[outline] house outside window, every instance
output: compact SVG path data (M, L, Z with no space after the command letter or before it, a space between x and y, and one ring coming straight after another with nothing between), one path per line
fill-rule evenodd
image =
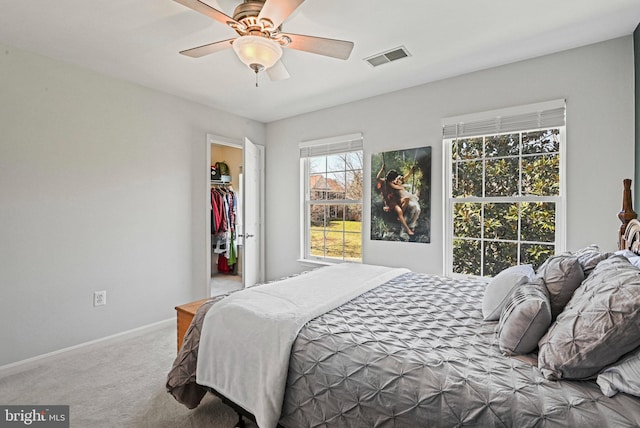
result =
M536 269L551 255L564 251L565 237L564 153L565 149L565 100L550 102L442 120L445 152L445 273L481 276L493 276L508 267L518 264L531 264Z
M301 256L303 260L322 263L351 262L362 262L362 217L363 195L363 146L361 134L349 135L300 143L301 183L303 206L301 213Z

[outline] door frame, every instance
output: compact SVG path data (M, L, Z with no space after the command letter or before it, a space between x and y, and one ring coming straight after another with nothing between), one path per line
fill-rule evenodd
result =
M205 296L209 297L211 292L210 285L212 271L211 262L211 237L210 204L206 202L210 198L211 150L211 144L221 145L244 150L244 142L245 138L236 139L209 133L208 133L206 134L205 155L205 164L203 169L205 184L205 192L203 196L205 215L204 234L205 232L205 279L204 284ZM264 146L256 144L260 152L260 169L259 173L260 191L260 229L256 232L260 234L259 263L259 269L258 278L263 282L265 275L265 267L264 214L265 210L264 203L265 178L264 167L265 163ZM244 272L243 274L243 284L244 286ZM244 250L241 256L244 257Z

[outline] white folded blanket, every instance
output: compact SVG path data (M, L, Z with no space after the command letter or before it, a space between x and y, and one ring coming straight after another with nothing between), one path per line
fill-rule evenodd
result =
M308 273L283 280L246 289L231 295L212 307L204 318L199 348L196 377L197 383L212 388L253 414L260 428L272 428L278 424L283 400L291 348L299 331L306 322L345 303L401 274L406 273L407 269L359 264L340 264L321 268Z

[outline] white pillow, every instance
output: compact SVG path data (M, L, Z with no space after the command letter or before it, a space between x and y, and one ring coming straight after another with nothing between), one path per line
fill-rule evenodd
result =
M619 255L621 255L627 258L637 257L639 256L630 250L626 249L623 250L618 250L617 252L616 250L614 254Z
M633 252L627 249L623 250L620 250L615 252L616 255L621 255L627 258L631 264L637 267L640 267L640 255L636 254Z
M490 280L485 290L482 306L482 311L484 320L488 321L499 320L502 311L515 287L527 283L534 278L535 273L531 265L517 265L508 268L502 271Z
M617 393L622 392L637 396L640 396L640 349L636 349L627 356L623 358L618 362L604 369L598 376L596 381L605 396L611 397Z

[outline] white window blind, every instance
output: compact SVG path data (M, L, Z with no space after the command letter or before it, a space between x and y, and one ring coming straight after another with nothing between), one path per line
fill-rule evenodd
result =
M309 141L299 143L300 155L301 158L349 152L350 151L357 151L363 149L363 138L362 133L355 133L357 134L352 134Z
M519 131L565 126L566 122L565 117L565 100L556 100L547 102L527 105L513 108L490 111L481 113L447 118L442 121L444 139L467 137L481 135L498 134Z

